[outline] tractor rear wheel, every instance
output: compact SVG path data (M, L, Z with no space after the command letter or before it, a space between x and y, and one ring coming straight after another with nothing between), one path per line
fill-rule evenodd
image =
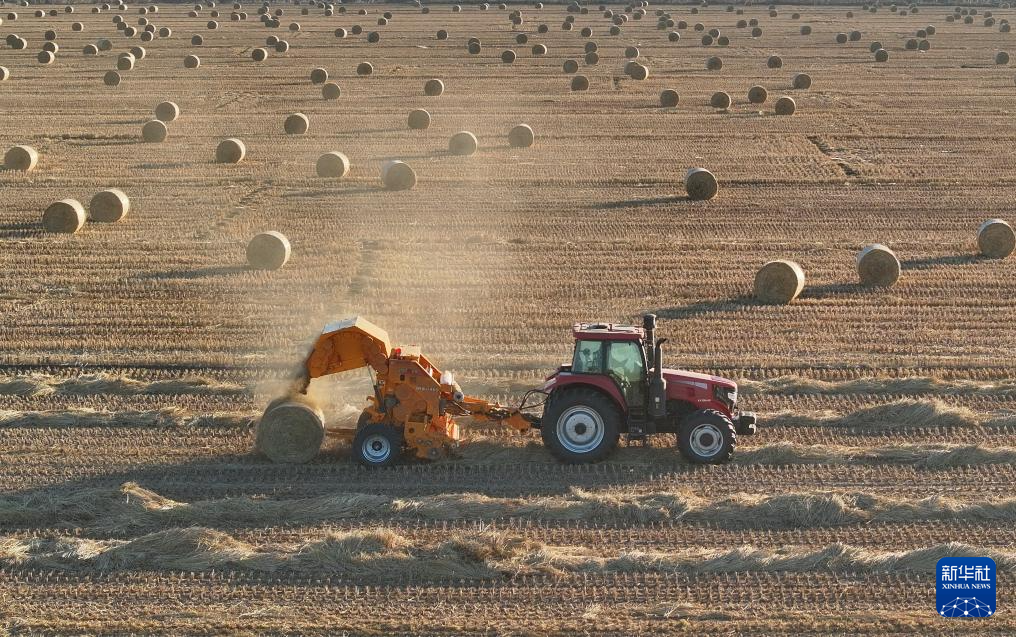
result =
M352 443L352 455L361 465L369 467L379 467L390 466L397 462L402 453L404 444L402 432L389 424L383 423L374 423L366 425L359 429Z
M595 462L604 459L617 445L621 420L621 412L611 399L596 391L588 389L566 389L552 394L547 403L542 420L541 433L545 445L552 454L561 460L574 464Z
M733 423L723 414L716 410L704 409L689 414L682 424L678 437L679 452L689 461L698 464L721 464L731 460L736 443L736 432Z

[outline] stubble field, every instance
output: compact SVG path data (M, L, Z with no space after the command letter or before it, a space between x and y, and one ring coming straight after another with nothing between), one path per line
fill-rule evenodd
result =
M653 6L614 37L596 4L584 15L557 5L462 6L348 5L346 13L287 3L278 30L264 27L251 4L247 21L232 21L224 4L215 31L206 28L212 9L168 4L143 17L136 6L93 14L89 4L53 17L7 4L0 32L26 38L27 50L0 49L11 78L0 83L0 148L28 143L41 154L34 172L0 171L0 626L10 634L437 633L506 634L772 634L1011 633L1016 561L1016 421L1014 261L977 257L976 227L987 218L1013 218L1015 71L993 61L1014 42L996 26L945 21L954 8L923 6L913 14L851 7L740 7ZM741 382L742 407L760 413L761 434L742 442L731 465L692 468L663 439L651 448L622 448L607 463L561 466L532 438L479 430L457 458L369 472L331 445L309 466L278 466L250 452L257 416L326 321L359 313L456 374L467 393L511 402L569 356L574 320L637 321L646 310L660 315L668 365L725 375ZM993 556L999 567L999 614L985 623L938 620L934 606L934 561L951 554ZM39 222L46 205L113 186L130 195L132 209L119 224L88 223L72 237L46 233ZM785 307L752 301L752 278L763 262L796 259L808 274L802 298ZM114 88L102 84L118 53L142 43L115 30L113 15L171 28ZM872 241L889 245L903 262L900 283L884 291L858 286L854 255ZM293 242L292 259L275 273L246 269L243 248L254 233L279 230ZM335 422L362 406L364 383L342 382L317 391ZM720 194L706 203L686 200L682 178L690 166L705 166L719 178ZM407 160L419 175L415 189L395 193L381 188L379 167L387 159ZM140 129L164 99L182 109L163 143L143 143ZM346 153L352 168L343 180L317 178L314 162L328 150ZM248 158L236 165L215 163L216 144L228 136L245 140ZM447 154L448 137L460 129L475 132L481 148L470 158ZM635 44L651 75L643 82L624 75L625 48ZM292 47L257 64L250 53L274 33ZM324 67L343 94L331 102L309 78L312 68ZM536 132L533 148L511 148L506 132L523 121ZM675 43L657 25L657 8L689 24ZM729 47L701 46L696 21L731 38ZM577 59L590 90L570 92L565 59ZM296 111L309 116L307 135L285 135L282 121ZM53 65L35 61L49 28L60 46ZM431 111L430 129L409 131L405 118L414 107ZM933 24L929 51L905 51L906 40ZM776 117L772 103L782 94L795 97L796 115ZM755 83L768 87L769 101L752 107L745 96ZM722 89L734 98L727 112L710 108L710 95ZM82 47L110 37L113 51L84 57ZM582 61L587 40L599 44L599 64ZM429 78L444 80L443 96L423 96ZM677 108L660 108L661 90L679 92ZM838 46L835 34L857 29L863 39ZM360 24L364 34L336 39L333 30ZM874 62L873 40L891 52L887 63ZM814 80L808 91L790 88L802 71ZM761 38L735 23L758 18ZM465 51L471 35L483 41L479 56ZM711 55L723 57L722 71L705 70ZM374 64L373 76L356 76L361 61ZM190 53L201 56L199 69L183 68ZM521 10L525 22L513 30L511 9ZM1016 14L994 7L996 21Z

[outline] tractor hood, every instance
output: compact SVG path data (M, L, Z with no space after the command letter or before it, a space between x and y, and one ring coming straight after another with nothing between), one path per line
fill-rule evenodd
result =
M674 383L692 386L704 390L708 390L712 386L716 385L731 389L736 389L736 383L728 379L721 377L688 371L663 368L663 375L669 386Z

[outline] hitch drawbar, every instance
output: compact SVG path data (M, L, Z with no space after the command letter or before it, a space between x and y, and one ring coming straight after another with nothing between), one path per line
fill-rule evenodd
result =
M757 431L757 418L755 412L741 412L735 423L735 430L738 435L745 436L755 435Z

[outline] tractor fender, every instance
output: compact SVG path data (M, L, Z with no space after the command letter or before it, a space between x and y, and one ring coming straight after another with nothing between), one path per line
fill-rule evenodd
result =
M626 402L620 389L614 380L607 376L596 374L578 374L567 371L561 371L546 381L541 389L549 393L548 400L552 400L554 395L558 392L575 388L588 388L599 392L607 396L616 404L622 415L626 415L628 411Z

